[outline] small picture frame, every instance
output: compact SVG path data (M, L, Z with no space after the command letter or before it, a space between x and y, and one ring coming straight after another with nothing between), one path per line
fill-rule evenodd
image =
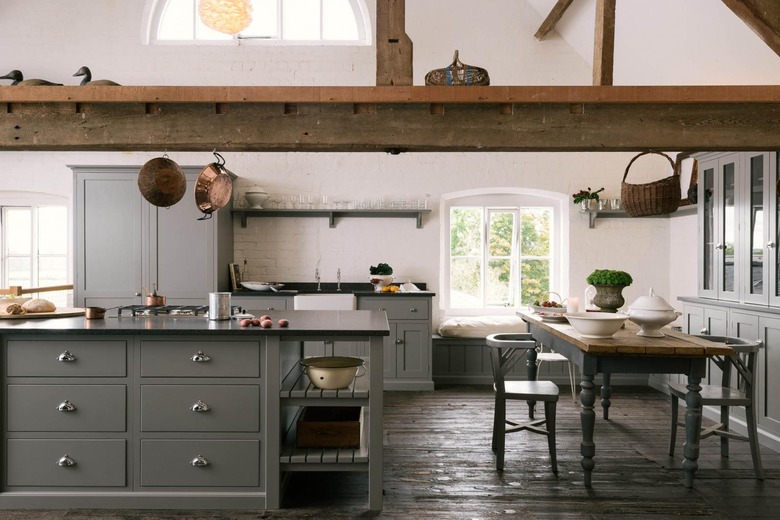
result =
M231 292L235 292L241 288L241 274L239 264L232 263L229 264L230 284Z

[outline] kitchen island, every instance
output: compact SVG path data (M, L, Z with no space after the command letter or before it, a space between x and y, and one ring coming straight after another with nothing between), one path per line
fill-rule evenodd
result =
M293 471L366 471L369 481L368 509L382 509L382 407L383 337L390 334L386 314L380 311L272 311L273 328L241 327L236 320L210 321L202 317L125 317L90 320L83 318L0 320L3 402L1 508L85 508L276 509L281 507L286 478ZM298 366L304 341L363 341L369 345L368 374L344 390L320 390L308 385ZM295 427L303 406L345 406L362 408L361 443L358 449L295 449ZM275 323L282 318L289 320L289 327L281 328Z

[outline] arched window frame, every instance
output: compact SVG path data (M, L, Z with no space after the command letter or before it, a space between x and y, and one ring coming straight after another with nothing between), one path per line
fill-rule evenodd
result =
M168 0L146 0L141 28L141 38L143 43L147 45L226 45L230 46L247 45L280 46L308 45L335 46L370 46L373 42L373 36L371 18L365 0L348 0L352 8L357 26L358 34L358 40L295 40L243 37L239 34L224 40L205 40L193 39L171 40L157 40L158 29Z
M569 234L569 197L565 194L550 191L522 188L483 188L443 194L440 205L440 212L442 223L440 234L440 306L445 316L472 316L488 314L499 315L503 314L514 315L522 305L522 301L511 307L453 308L450 281L450 208L460 206L471 206L485 208L500 208L551 207L553 214L553 223L551 229L550 245L551 249L550 290L562 294L568 291L569 253L568 240L563 239Z

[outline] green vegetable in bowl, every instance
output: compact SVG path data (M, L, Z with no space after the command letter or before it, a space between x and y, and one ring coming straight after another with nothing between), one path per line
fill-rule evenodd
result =
M629 286L633 281L631 275L623 271L604 269L596 269L586 279L587 283L595 286L598 285L616 285Z
M371 266L369 270L370 275L393 275L393 268L385 263L380 263L376 266Z

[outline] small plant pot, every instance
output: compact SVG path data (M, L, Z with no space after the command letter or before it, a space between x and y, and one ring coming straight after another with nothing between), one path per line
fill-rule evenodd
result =
M622 295L622 290L626 287L623 285L595 285L596 290L596 294L592 302L604 312L610 312L614 313L625 304L625 300Z

